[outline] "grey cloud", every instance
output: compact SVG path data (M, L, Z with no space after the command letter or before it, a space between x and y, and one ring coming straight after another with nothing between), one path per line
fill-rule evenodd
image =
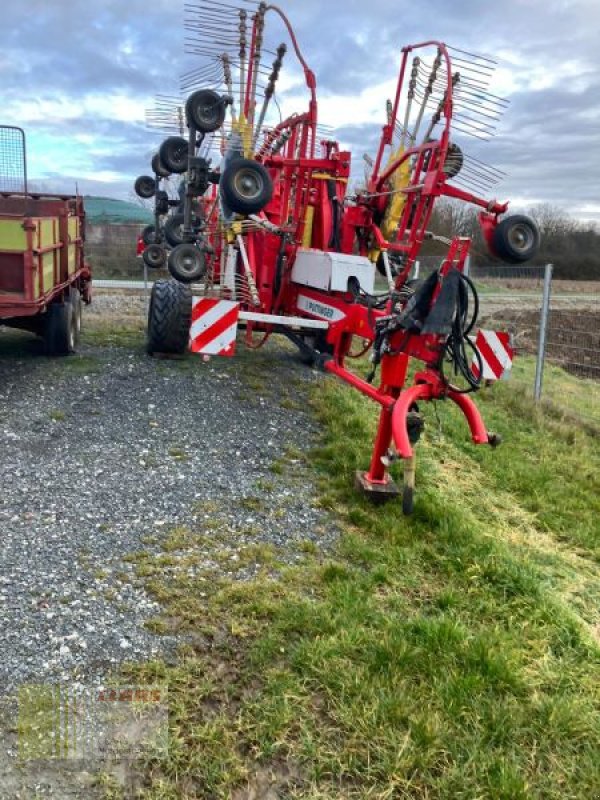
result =
M322 0L282 1L283 5L297 31L299 42L323 92L353 97L375 83L396 76L402 45L435 37L470 51L486 53L504 52L508 70L513 59L547 73L555 84L550 89L515 93L496 139L484 146L457 136L465 150L504 169L510 175L497 192L551 201L575 210L597 201L600 165L595 157L600 141L598 120L593 111L600 109L600 91L596 84L600 57L597 46L600 6L592 0L511 0L495 5L474 0L423 0L417 5L388 0L348 0L323 4ZM18 125L20 120L6 118L18 100L63 97L76 101L88 92L123 92L150 105L154 93L171 92L181 71L195 62L183 54L183 4L176 0L95 0L65 0L50 5L46 0L29 0L28 4L8 3L3 8L0 35L0 79L5 121ZM22 122L47 135L67 138L83 131L90 133L110 149L110 154L96 157L94 167L99 171L113 171L123 175L122 181L103 191L127 197L133 178L147 169L147 158L158 145L161 137L146 130L143 120L130 124L98 117L84 120L47 119L42 123ZM342 120L338 133L343 143L352 147L356 174L362 174L361 155L375 149L380 133L381 119L370 125L352 125L350 120ZM288 38L273 16L268 23L273 44ZM569 59L582 65L578 77L561 77ZM69 175L69 153L65 153L60 176ZM294 70L291 49L286 57L286 70Z

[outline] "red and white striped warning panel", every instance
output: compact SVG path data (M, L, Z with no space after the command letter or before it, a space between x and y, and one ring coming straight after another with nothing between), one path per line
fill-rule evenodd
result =
M509 377L514 355L511 336L508 332L484 330L479 329L475 344L481 356L483 367L483 373L481 377L484 380L495 380ZM479 365L475 355L472 364L472 372L479 377Z
M192 320L190 330L190 348L192 352L210 355L233 356L235 352L237 329L239 314L239 303L232 301L209 298L194 298L192 310Z

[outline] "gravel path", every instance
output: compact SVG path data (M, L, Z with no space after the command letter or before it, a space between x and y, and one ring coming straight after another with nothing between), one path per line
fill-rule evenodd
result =
M295 452L308 449L317 430L303 403L313 374L275 344L258 354L203 363L192 357L179 361L149 359L143 352L140 336L130 347L107 346L98 334L74 358L53 362L40 355L37 343L17 333L0 333L0 487L0 634L3 644L0 672L2 691L9 698L23 682L52 683L79 680L98 684L120 662L169 652L177 641L171 636L153 636L143 624L159 610L134 577L133 565L122 558L128 554L158 546L175 526L199 526L213 507L228 524L232 553L245 542L257 541L276 546L290 561L299 556L298 544L308 539L326 548L336 534L314 501L314 488ZM273 475L272 464L291 454L297 475L291 487L287 475ZM0 798L21 796L7 791L10 766L0 758ZM64 787L22 797L65 797L92 796L70 792ZM115 303L98 303L109 315Z

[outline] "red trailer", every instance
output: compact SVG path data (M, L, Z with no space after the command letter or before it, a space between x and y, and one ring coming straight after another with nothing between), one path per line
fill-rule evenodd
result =
M89 303L91 299L91 271L84 258L83 245L85 237L85 215L82 197L74 196L18 192L14 193L0 193L0 324L31 331L43 337L47 353L51 355L67 355L75 350L81 328L82 302Z

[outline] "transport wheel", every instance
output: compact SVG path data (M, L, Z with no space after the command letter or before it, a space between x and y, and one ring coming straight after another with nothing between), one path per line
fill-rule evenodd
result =
M80 292L75 288L71 288L69 295L69 301L72 307L75 327L75 346L79 343L81 333L83 312L82 307L82 302Z
M175 280L158 280L153 285L149 307L146 350L151 355L156 353L175 354L182 354L187 350L192 309L192 293L190 287Z
M143 230L141 235L144 244L148 246L156 243L156 229L154 225L147 225Z
M225 118L226 108L225 103L219 94L211 90L199 90L190 95L186 103L186 116L188 123L193 125L200 133L209 133L215 131L222 126Z
M460 147L454 143L450 143L448 147L446 158L443 168L444 174L449 178L453 178L461 171L464 161L463 153Z
M198 280L203 277L206 271L206 263L204 253L191 243L182 243L173 248L169 256L168 263L169 273L178 281L185 283L190 283Z
M167 241L172 247L176 247L179 245L184 243L183 235L184 213L175 213L167 218L164 224L164 234Z
M189 148L188 143L183 137L168 137L161 145L159 151L159 155L162 162L166 169L173 173L180 174L186 172L188 167L188 152Z
M156 183L154 178L150 176L145 175L137 178L134 185L135 194L144 199L149 199L153 197L156 191Z
M144 263L151 269L159 269L165 266L167 258L166 252L163 247L157 244L152 244L147 246L142 255Z
M273 185L269 173L263 165L255 161L248 159L239 158L230 163L224 170L219 183L221 196L226 207L232 212L246 215L258 212L270 201L273 190Z
M47 308L44 335L44 341L46 353L51 356L65 356L74 352L77 340L76 320L73 307L69 301L53 303Z
M539 249L540 241L539 229L533 220L523 215L515 215L506 218L499 222L492 234L492 249L495 255L509 263L522 263L534 257Z
M151 163L152 169L154 173L163 178L168 178L171 174L163 163L160 158L160 155L157 151L152 158Z

